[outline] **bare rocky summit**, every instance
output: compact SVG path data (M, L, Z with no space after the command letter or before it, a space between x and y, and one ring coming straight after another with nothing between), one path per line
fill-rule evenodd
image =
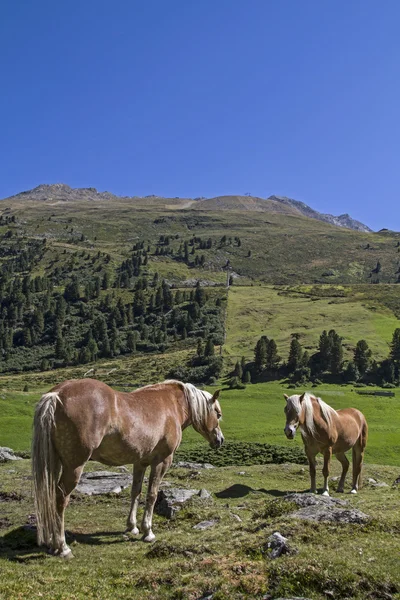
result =
M320 213L303 202L283 196L273 195L267 198L254 197L250 195L229 195L210 198L199 197L194 199L184 198L165 198L155 195L149 195L145 197L131 196L118 196L107 191L99 192L95 187L83 188L74 188L62 183L42 184L30 190L24 191L4 199L9 202L28 201L36 201L52 203L88 201L93 202L134 202L137 207L157 204L161 204L181 210L187 209L199 211L236 211L276 213L297 216L301 216L326 222L332 225L363 232L368 232L372 231L369 227L354 219L348 213L337 216Z

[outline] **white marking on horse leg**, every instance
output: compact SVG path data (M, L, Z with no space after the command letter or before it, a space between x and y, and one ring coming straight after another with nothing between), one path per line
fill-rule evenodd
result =
M143 541L149 543L154 541L156 537L152 531L151 529L147 535L143 537Z
M329 490L324 490L322 493L323 496L329 496L330 494L329 495Z
M357 489L353 488L350 493L353 494L357 494Z

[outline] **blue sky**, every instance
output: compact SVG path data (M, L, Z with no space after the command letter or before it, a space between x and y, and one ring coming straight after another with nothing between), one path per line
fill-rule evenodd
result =
M274 193L304 201L320 211L336 214L347 212L375 229L386 227L400 231L399 197L400 193L400 3L396 0L341 0L329 3L318 0L114 0L63 0L2 0L0 7L0 198L44 183L63 182L75 187L92 187L124 195L207 196L250 193L264 197Z

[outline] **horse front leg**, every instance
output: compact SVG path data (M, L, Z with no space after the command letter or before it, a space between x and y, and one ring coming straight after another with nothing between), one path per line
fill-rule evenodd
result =
M310 491L311 493L315 493L317 492L316 485L316 457L317 451L313 450L307 447L305 448L307 457L309 464L309 468L311 484Z
M137 526L137 511L141 493L144 475L145 473L146 467L138 463L133 466L133 479L131 491L131 505L129 515L127 521L127 527L126 531L131 533L135 535L139 534L139 530Z
M324 463L323 467L324 485L322 493L322 495L327 496L329 496L329 489L328 480L330 467L330 463L332 454L332 447L330 447L324 451Z
M165 473L172 463L172 454L162 462L158 463L153 463L151 466L145 509L142 522L141 530L143 534L143 541L148 542L154 541L155 537L154 533L152 531L152 520L154 507L157 497L159 486Z

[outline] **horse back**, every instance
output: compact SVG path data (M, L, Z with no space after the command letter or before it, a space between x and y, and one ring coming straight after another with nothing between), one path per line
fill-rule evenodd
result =
M115 418L116 412L116 405L115 392L107 385L99 381L88 378L79 380L67 380L54 387L51 392L57 393L59 400L56 407L55 416L55 431L53 435L56 446L71 446L75 444L91 449L97 446Z
M362 412L354 408L345 408L337 411L338 418L337 429L339 434L337 444L340 446L344 445L350 448L358 441L365 447L368 429L366 420Z

